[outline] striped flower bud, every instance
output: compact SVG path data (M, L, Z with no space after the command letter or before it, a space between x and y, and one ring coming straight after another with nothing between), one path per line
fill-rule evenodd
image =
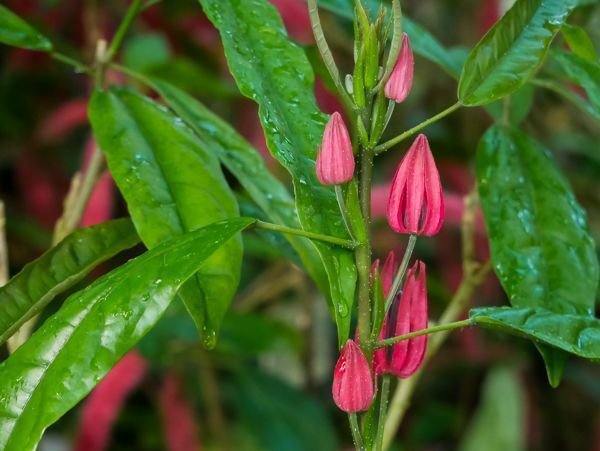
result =
M366 358L357 344L352 340L348 340L341 353L334 370L332 393L334 401L339 408L348 413L367 410L371 405L374 395L374 386L369 365Z
M319 149L316 162L316 170L317 176L320 182L325 185L335 185L344 183L350 181L353 177L354 173L355 163L351 140L345 124L340 114L336 111L331 117L325 129L321 147Z
M398 167L393 180L388 203L387 214L388 223L393 230L399 233L416 234L430 236L437 234L442 226L444 217L444 205L439 174L427 140L426 135L420 134L416 139Z
M428 325L428 306L426 286L426 270L423 262L417 261L413 267L409 269L401 295L394 303L390 312L389 322L393 327L388 326L387 333L388 337L398 336L426 329ZM427 335L421 335L392 345L389 361L389 372L400 378L405 378L410 376L418 370L422 363L425 355L427 344Z
M414 57L407 33L403 33L401 47L397 61L389 78L385 86L385 96L390 99L398 103L403 102L409 94L412 88L414 72Z

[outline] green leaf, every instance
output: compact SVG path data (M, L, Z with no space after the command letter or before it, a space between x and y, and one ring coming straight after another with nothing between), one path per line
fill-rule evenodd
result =
M506 367L496 367L489 372L484 383L480 403L474 416L459 447L459 451L504 451L508 450L515 451L521 451L525 449L526 397L520 382L518 373L515 369Z
M196 99L172 85L165 82L148 80L151 85L188 126L192 128L227 169L233 174L255 203L259 206L266 216L265 220L295 228L300 228L293 199L283 184L273 176L265 164L262 156L228 124L209 110ZM329 293L327 276L315 247L309 239L291 235L284 235L297 253L309 273L324 293Z
M6 44L11 46L42 51L51 51L53 47L51 42L44 36L26 22L5 7L0 4L0 43Z
M539 68L554 37L566 19L573 6L572 0L518 0L515 4L472 50L466 62L459 82L458 95L460 101L467 106L484 105L510 94L523 85Z
M461 54L453 52L444 48L435 37L419 24L403 15L403 29L409 36L412 48L415 53L425 58L438 65L454 78L458 78L461 70L464 59ZM354 16L354 0L319 0L318 3L321 7L349 20L353 20ZM377 0L369 0L365 2L372 14L377 11L381 3ZM389 5L381 4L387 9L389 14L390 9Z
M557 314L593 316L599 270L594 243L588 232L585 212L578 204L568 184L552 162L547 151L531 138L519 130L492 127L482 138L477 150L477 173L480 195L489 237L492 259L497 274L514 307L542 307ZM557 362L547 362L550 379L556 381Z
M600 357L600 319L586 315L556 313L541 307L529 308L489 307L473 309L469 312L469 317L479 326L502 331L526 338L540 344L550 346L584 358L599 361Z
M95 91L90 104L90 118L94 131L112 174L125 199L137 230L144 243L150 248L172 237L216 221L239 216L238 207L221 171L218 160L198 137L174 115L156 103L131 91L116 89L109 92ZM205 346L215 346L217 331L239 283L242 254L241 238L230 241L211 256L195 277L183 287L180 294L201 333Z
M586 92L589 102L573 93L590 107L587 110L591 113L598 119L600 119L600 63L598 60L592 61L582 58L574 53L562 50L555 50L551 52L552 59L557 61L568 80L582 87Z
M315 173L315 162L317 150L321 140L326 118L317 108L313 93L313 72L304 52L289 40L282 22L275 8L265 0L200 0L203 8L211 22L220 30L230 70L243 94L259 103L259 114L271 153L292 174L296 197L296 207L301 224L306 230L347 238L333 189L319 184ZM351 252L324 244L316 244L328 275L331 294L340 343L344 342L349 335L350 316L356 281L356 270Z
M4 286L0 288L0 344L4 343L22 324L40 312L54 297L68 289L84 278L94 267L124 250L132 247L138 243L139 239L130 220L121 219L77 230L37 259L28 264Z
M583 27L568 24L564 24L561 29L561 31L568 45L573 52L582 58L593 61L597 60L598 58L594 45L590 37Z
M251 436L258 442L253 449L272 451L339 450L336 441L335 430L321 400L302 392L274 377L249 368L245 368L237 373L228 396L236 411L240 416L240 422L251 432Z
M138 342L161 317L184 282L194 275L214 252L235 235L254 221L247 218L238 218L218 223L173 239L162 244L104 276L85 289L69 297L61 309L46 321L34 335L0 366L0 449L7 451L34 451L45 429L78 403L108 372L127 351Z

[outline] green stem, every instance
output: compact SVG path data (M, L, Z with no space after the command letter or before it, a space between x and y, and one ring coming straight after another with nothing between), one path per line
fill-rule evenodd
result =
M300 236L315 240L337 245L352 250L356 248L354 241L317 233L307 231L299 229L292 228L285 226L257 220L254 226L261 229L274 231L282 233Z
M109 63L114 58L134 20L142 8L142 0L133 0L127 11L125 16L115 34L111 42L106 55L106 59L105 63Z
M385 421L387 413L387 408L389 397L390 385L391 377L388 375L384 375L382 381L381 391L380 398L380 406L378 422L378 426L376 438L376 451L382 451L383 447L383 439L385 427Z
M366 232L366 239L359 244L355 251L355 260L357 269L358 281L358 319L359 341L362 349L366 354L369 361L370 359L371 349L370 332L371 310L370 286L371 251L369 230L371 207L371 190L373 170L373 159L374 155L372 149L364 148L361 153L360 205Z
M356 107L346 90L342 81L339 71L335 62L331 51L326 41L320 20L316 0L307 0L311 24L317 47L323 59L323 61L348 111L356 110Z
M399 288L401 284L405 274L417 240L417 235L410 235L406 249L401 263L395 277L393 281L392 287L389 292L385 302L385 312L388 312Z
M342 217L342 219L347 230L349 235L353 241L356 241L355 235L351 225L350 214L345 201L344 198L343 190L341 185L336 185L334 186L337 201Z
M447 116L458 109L463 105L459 101L453 105L447 108L441 112L406 131L392 139L375 147L375 154L378 155L384 152L405 139L411 136L435 122Z
M541 87L556 93L572 103L580 110L595 117L593 110L587 102L582 98L576 94L569 91L563 87L559 84L551 80L543 79L533 79L528 82L535 86Z
M355 413L348 414L350 426L355 447L356 451L366 451L358 423L357 414Z
M416 337L431 334L438 332L447 331L460 328L472 326L474 324L471 319L465 319L467 320L458 321L440 325L398 336L378 341L375 345L377 349L396 344L396 343Z
M85 64L59 52L53 52L49 55L54 59L68 65L73 67L79 72L91 75L93 74L93 70L89 67L85 65Z

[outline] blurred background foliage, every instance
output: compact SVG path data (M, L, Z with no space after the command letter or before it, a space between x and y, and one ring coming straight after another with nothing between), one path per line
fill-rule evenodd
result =
M91 395L45 434L40 450L151 450L190 451L198 449L299 451L340 449L350 447L346 417L334 407L330 393L332 371L336 357L335 330L324 301L306 275L287 258L294 253L280 236L263 232L244 235L245 256L241 287L223 327L218 347L209 353L200 348L195 327L180 303L175 302L161 322ZM454 333L427 368L393 446L399 450L477 450L600 451L600 366L572 358L559 389L548 387L543 363L529 342L472 329ZM49 246L54 223L60 215L71 177L82 164L91 139L86 114L89 79L41 54L0 46L0 196L7 208L7 234L12 275ZM144 12L128 36L120 62L138 71L165 79L194 95L229 122L260 150L274 174L286 182L288 177L267 152L254 104L240 95L227 70L219 37L194 0L165 0ZM473 185L473 158L479 138L492 121L483 109L464 109L427 129L449 198L447 223L439 237L418 243L418 253L428 264L431 316L436 319L459 282L461 273L459 222L462 198ZM513 112L523 120L523 128L550 149L588 214L592 235L600 240L600 128L597 120L552 92L527 86L514 99ZM11 0L2 2L52 38L62 51L92 62L97 39L111 36L127 6L123 0ZM431 32L458 62L511 3L505 0L403 0L404 13ZM411 97L394 113L389 132L391 137L452 104L456 98L456 80L433 63L417 55L415 85ZM313 43L306 7L301 0L273 0L294 40L304 47L318 77L316 93L321 108L328 114L339 108ZM376 166L374 253L378 257L404 246L404 238L393 234L381 219L385 206L385 186L407 143L381 157ZM345 18L324 11L321 18L340 67L349 73L352 63L352 25ZM109 178L104 177L83 219L86 225L126 215L126 208ZM595 48L600 50L600 8L591 0L568 21L586 29ZM474 305L503 305L506 299L495 279L479 289ZM255 216L257 208L238 186L242 214ZM556 64L546 64L543 73L560 80L565 78ZM133 251L103 266L103 272L137 253ZM478 253L487 255L486 237L481 229ZM126 82L119 73L108 74L114 84ZM555 46L564 46L562 34Z

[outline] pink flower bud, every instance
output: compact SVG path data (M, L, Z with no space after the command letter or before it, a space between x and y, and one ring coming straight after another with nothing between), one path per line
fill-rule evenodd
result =
M318 152L316 163L316 170L317 176L320 182L325 185L335 185L344 183L353 179L355 164L351 141L348 131L340 114L336 111L331 117L325 129L321 147Z
M444 204L442 194L442 189L437 168L429 147L428 139L421 133L416 139L398 167L393 180L388 203L387 216L390 227L398 233L418 234L428 236L438 233L443 223L444 215Z
M371 404L374 396L374 386L369 365L359 346L352 340L348 340L342 351L334 370L334 375L332 391L334 401L339 408L348 413L367 410Z
M398 269L399 264L396 260L395 251L390 251L387 257L382 269L381 276L384 297L388 298L387 297L392 287L394 278Z
M391 74L385 86L385 93L386 97L400 103L404 101L410 92L413 84L414 68L414 57L407 33L403 33L401 47L397 61Z
M394 331L388 331L388 336L398 336L426 329L428 324L428 307L426 285L426 270L423 262L417 261L413 267L409 269L400 299L391 309L391 318L395 318ZM409 377L417 371L423 362L427 344L427 335L424 335L402 341L393 345L389 365L389 371L398 377L403 378Z

